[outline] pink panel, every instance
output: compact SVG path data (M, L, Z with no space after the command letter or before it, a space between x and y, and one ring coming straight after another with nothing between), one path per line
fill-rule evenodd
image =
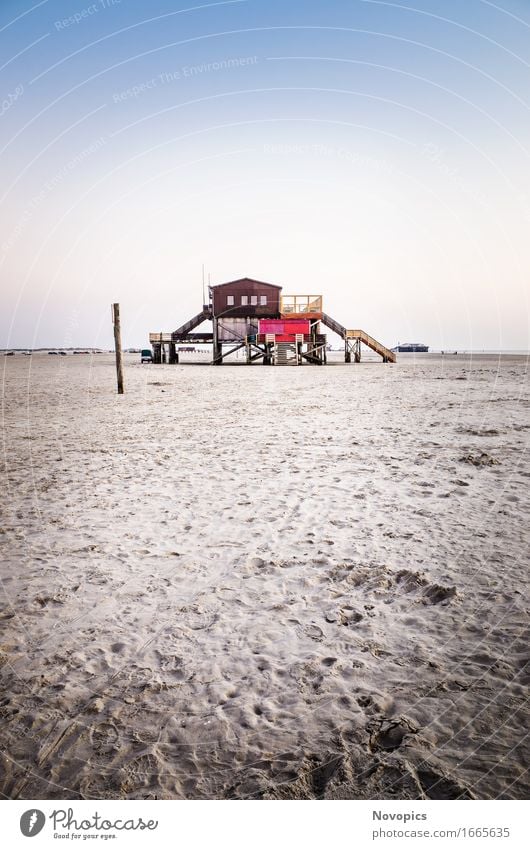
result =
M306 320L294 319L259 319L259 333L264 334L287 334L291 335L300 334L309 334L310 330L310 322Z

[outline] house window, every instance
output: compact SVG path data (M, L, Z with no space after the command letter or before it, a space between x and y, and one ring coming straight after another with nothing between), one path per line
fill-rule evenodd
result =
M260 305L262 306L266 306L267 304L267 296L265 295L260 295Z
M227 295L227 306L234 306L234 296L232 295Z
M251 298L251 305L257 305L258 302L257 295L252 295Z
M246 295L241 295L241 305L244 306L248 305L248 296Z

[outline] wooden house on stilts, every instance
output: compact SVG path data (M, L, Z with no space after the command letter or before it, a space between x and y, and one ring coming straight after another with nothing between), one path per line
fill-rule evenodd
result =
M366 345L382 357L383 362L395 362L395 354L362 330L350 330L323 312L321 295L282 295L282 287L250 278L241 279L209 287L209 303L204 305L200 312L171 333L150 333L153 363L178 363L178 345L212 344L212 365L221 365L226 358L242 348L245 352L247 365L260 361L265 365L299 365L306 363L321 365L326 363L327 338L321 331L321 324L327 327L344 340L345 362L361 362L361 343ZM205 322L211 322L212 331L202 332L197 329Z

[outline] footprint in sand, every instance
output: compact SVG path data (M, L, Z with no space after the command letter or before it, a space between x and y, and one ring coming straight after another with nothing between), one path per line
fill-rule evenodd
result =
M313 640L319 642L323 640L324 634L321 628L313 624L312 624L301 627L299 631L303 634Z
M94 752L99 755L104 755L113 751L119 740L119 733L117 728L112 722L103 722L93 726L90 730L90 741Z
M363 615L352 607L344 606L345 607L329 608L324 614L326 621L331 624L337 624L345 626L351 626L359 623L363 619Z
M433 770L426 768L417 770L418 780L424 793L428 798L440 800L445 799L471 799L475 797L464 787L460 785L450 777L440 774Z
M407 735L416 734L418 730L409 720L402 718L398 720L392 720L382 719L378 720L374 729L370 734L369 743L369 747L372 752L380 750L385 751L393 751L400 747Z
M437 584L430 584L423 574L409 570L400 570L396 576L396 584L402 592L409 594L416 593L420 596L419 601L426 605L435 605L444 602L448 602L458 594L455 586L445 586Z
M424 591L423 603L429 605L435 605L449 600L455 597L457 593L455 585L448 587L434 584Z
M486 452L482 452L476 455L469 454L461 457L459 461L478 467L499 465L500 461L494 458Z

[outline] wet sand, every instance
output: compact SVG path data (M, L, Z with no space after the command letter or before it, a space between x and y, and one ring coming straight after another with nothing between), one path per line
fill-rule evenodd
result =
M402 357L394 367L375 363L294 368L170 366L140 366L137 355L126 358L126 396L117 397L112 355L53 357L38 354L3 358L1 562L2 568L0 742L0 792L7 798L522 798L528 796L527 697L528 617L525 597L528 543L528 380L526 358L486 356Z

